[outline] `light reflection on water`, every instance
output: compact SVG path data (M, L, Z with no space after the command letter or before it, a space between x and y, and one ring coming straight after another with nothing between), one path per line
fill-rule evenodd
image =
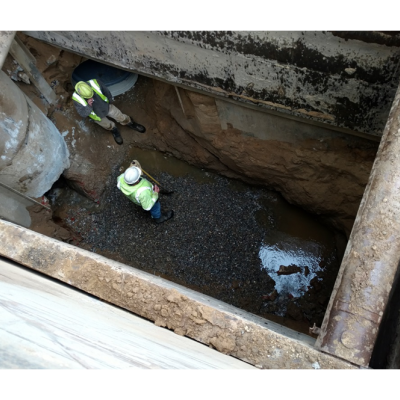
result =
M320 263L323 257L323 248L320 244L311 241L307 241L294 237L287 237L282 240L276 241L273 243L264 243L259 250L259 256L261 260L262 266L276 283L275 288L279 294L290 294L295 297L299 297L305 293L312 279L316 276L316 272L321 271ZM296 273L289 275L278 275L277 273L281 265L286 266L294 265L301 268L301 272ZM306 265L309 269L309 273L306 277Z

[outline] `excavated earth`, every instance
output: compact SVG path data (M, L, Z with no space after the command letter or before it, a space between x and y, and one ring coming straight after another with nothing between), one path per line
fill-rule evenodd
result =
M32 230L84 248L183 285L253 313L276 321L305 333L312 324L320 325L334 284L346 242L345 234L321 226L310 235L309 226L319 224L316 218L290 210L293 220L286 222L286 232L282 231L280 210L288 210L288 204L277 192L238 182L239 173L228 167L232 161L225 159L228 149L222 149L220 160L208 149L209 143L185 133L185 126L177 123L176 115L181 112L174 91L167 85L141 76L133 89L116 98L115 105L148 129L144 135L124 127L120 128L125 144L117 146L111 135L95 124L83 119L75 112L71 100L73 89L70 83L71 71L85 59L19 34L37 60L37 66L61 100L57 107L50 107L32 85L19 80L18 85L55 124L67 143L70 153L71 166L46 195L52 206L52 213L36 206L31 209ZM327 199L314 209L319 213L335 207L339 209L334 225L349 233L377 147L373 144L365 144L354 150L343 143L338 146L343 148L345 173L332 172L340 175L341 191L354 180L354 191L342 201L331 195L335 190L330 177L325 175L324 181L315 183L314 192L299 168L292 171L299 176L291 183L277 182L277 186L291 187L290 199L296 192L308 202L313 192ZM155 225L148 215L124 197L116 187L116 179L133 158L137 158L153 177L175 193L161 196L162 210L174 209L175 215L172 220L160 225ZM281 263L279 273L272 274L262 261L261 249L275 240L283 242L286 237L291 251L296 248L300 237L310 250L318 241L319 251L315 265ZM279 286L281 276L299 276L303 286L294 290ZM17 67L9 55L2 69L11 76ZM208 110L206 95L191 94L192 100L202 101L201 110ZM295 152L306 159L316 145L310 142L309 147ZM242 149L238 133L230 130L233 146ZM281 158L292 157L290 149L281 148ZM213 125L213 115L205 116L203 123ZM190 167L178 159L183 159L203 170ZM217 138L212 144L217 147L223 142ZM329 171L333 171L334 160L329 160ZM256 144L251 158L260 150ZM356 170L349 173L354 165Z

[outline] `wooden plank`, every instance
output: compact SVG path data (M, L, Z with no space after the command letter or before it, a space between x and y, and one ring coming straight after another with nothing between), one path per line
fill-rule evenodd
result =
M24 47L26 46L21 46L22 43L18 40L14 39L10 47L10 53L23 69L33 83L37 88L43 95L47 101L51 104L57 104L58 99L51 87L36 67L34 58L30 52Z

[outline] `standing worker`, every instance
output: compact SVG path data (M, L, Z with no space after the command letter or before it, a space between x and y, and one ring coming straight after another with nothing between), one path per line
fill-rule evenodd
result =
M135 204L141 206L145 211L149 211L152 217L156 223L161 223L166 221L173 217L174 213L172 210L165 213L161 213L161 206L158 197L160 189L157 185L153 185L147 180L141 177L141 167L138 161L134 160L126 171L117 178L117 186L122 192L126 196Z
M126 125L142 134L146 131L145 127L133 121L133 119L127 115L123 114L119 109L110 103L114 100L108 88L99 80L92 79L87 82L81 81L75 85L75 91L72 96L73 102L78 113L83 117L89 117L106 130L110 130L113 135L115 142L120 145L124 142L114 122L107 118L108 117L112 118L122 125Z

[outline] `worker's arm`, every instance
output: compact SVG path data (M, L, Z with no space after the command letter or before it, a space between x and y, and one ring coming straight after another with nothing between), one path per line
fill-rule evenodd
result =
M110 91L107 87L101 80L97 79L98 84L99 82L100 88L102 92L108 99L111 104L114 100L114 99Z
M140 203L141 205L144 210L148 211L153 207L155 203L158 199L158 193L152 189L152 187L151 186L150 190L144 190L140 195Z
M89 116L90 114L93 110L89 105L85 106L75 101L73 101L75 107L77 111L80 116L85 117Z
M118 176L117 181L117 188L121 190L121 181L120 183L121 177L125 174L120 174L122 175Z

